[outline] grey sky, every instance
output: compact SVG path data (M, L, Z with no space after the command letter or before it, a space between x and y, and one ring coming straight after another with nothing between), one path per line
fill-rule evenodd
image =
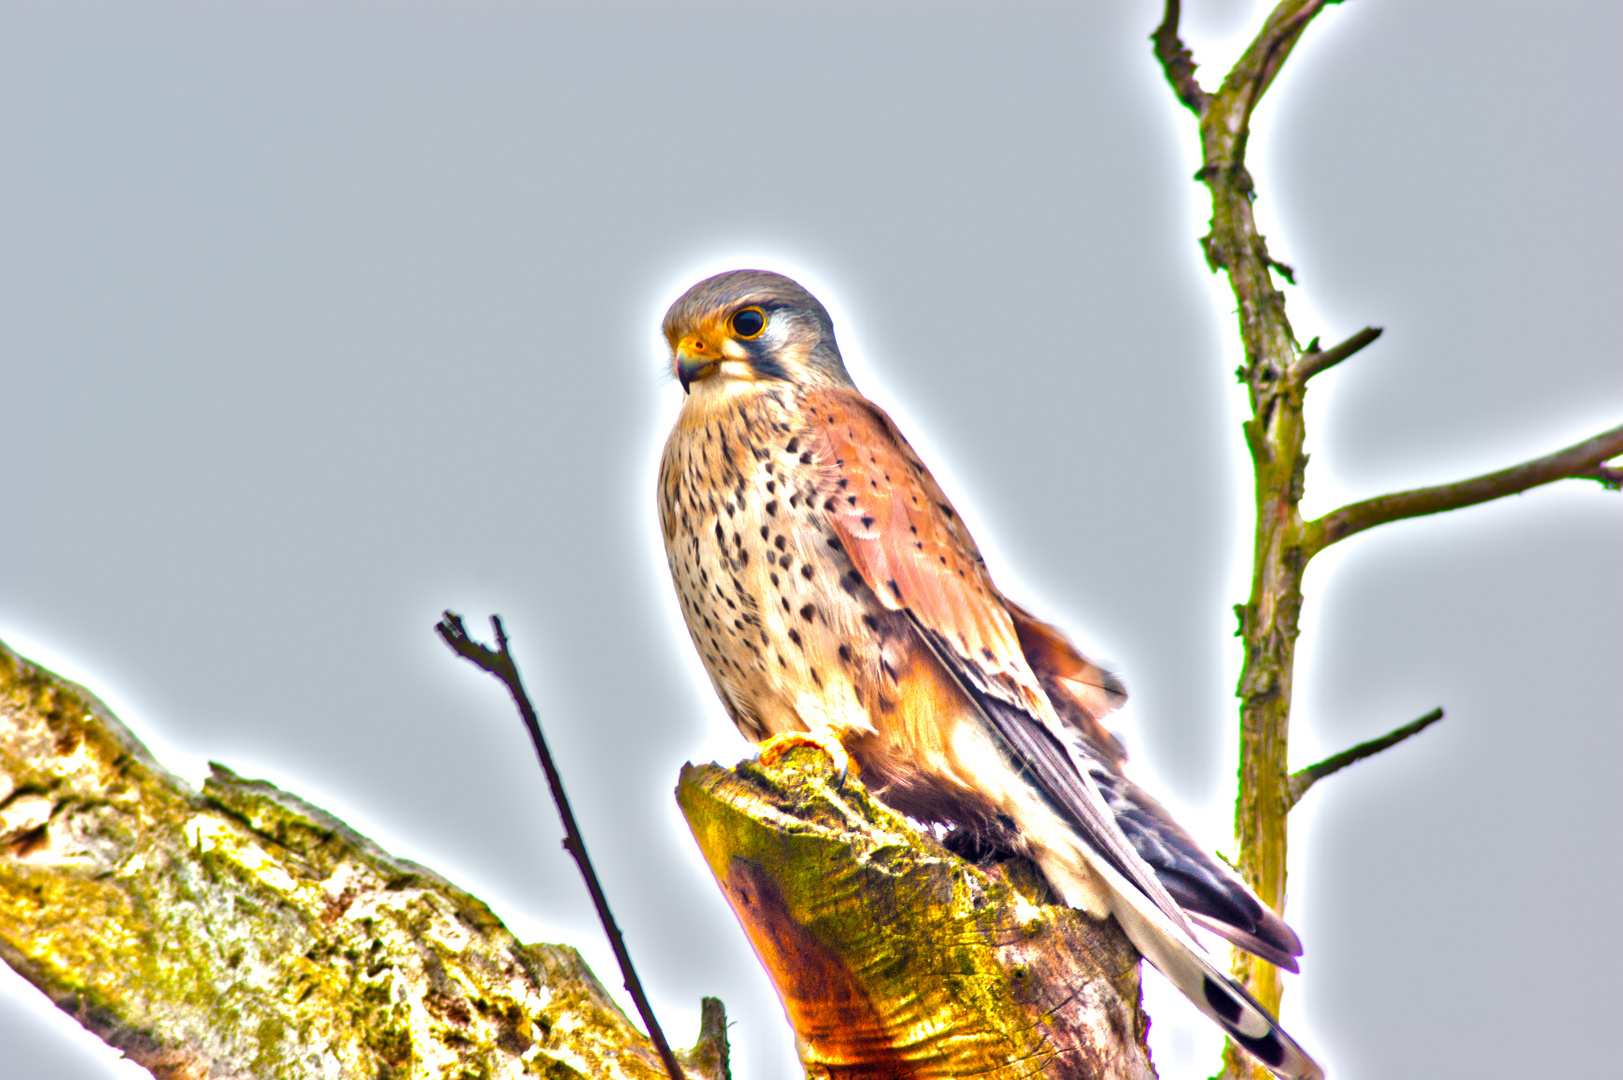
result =
M1196 184L1192 123L1161 82L1146 45L1157 4L5 4L0 12L0 445L7 471L0 563L0 638L99 691L170 765L197 782L208 758L285 786L483 897L521 937L577 944L607 983L618 983L520 728L497 687L451 659L429 630L440 608L505 615L627 939L672 1038L691 1042L703 993L726 1001L743 1080L794 1074L783 1014L695 851L670 795L681 762L743 753L680 631L652 520L652 475L680 390L662 377L657 324L665 305L701 274L748 263L796 274L830 306L858 383L896 415L967 515L1005 587L1115 662L1135 696L1124 725L1139 773L1214 844L1228 844L1238 656L1230 605L1244 596L1248 532L1230 296L1198 257L1207 208ZM1607 1072L1617 1061L1623 879L1618 870L1623 498L1574 483L1356 538L1314 563L1298 669L1294 760L1305 763L1444 705L1450 718L1414 742L1322 784L1295 813L1289 916L1308 948L1283 1018L1337 1079ZM1252 152L1271 251L1299 271L1290 310L1301 338L1386 326L1382 342L1314 386L1309 508L1491 469L1574 441L1623 418L1623 364L1616 353L1623 148L1612 90L1619 5L1355 2L1322 15L1264 105ZM0 1076L126 1075L8 970L0 973ZM1192 0L1186 17L1208 82L1262 9ZM1209 1076L1208 1029L1151 998L1163 1076Z

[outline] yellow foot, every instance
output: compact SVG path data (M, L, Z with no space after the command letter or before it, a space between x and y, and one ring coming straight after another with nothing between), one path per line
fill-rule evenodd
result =
M764 766L773 766L790 750L802 746L816 747L824 751L832 760L841 786L848 772L860 773L860 769L852 762L840 741L829 732L789 731L773 736L759 745L758 760Z

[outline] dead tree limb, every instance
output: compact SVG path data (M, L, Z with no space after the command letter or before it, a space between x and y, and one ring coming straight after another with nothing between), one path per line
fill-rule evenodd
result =
M1256 476L1253 580L1249 600L1238 608L1245 651L1241 680L1241 764L1236 826L1239 870L1265 903L1282 911L1286 884L1286 815L1289 805L1288 724L1293 657L1301 604L1301 577L1306 565L1298 510L1305 468L1302 384L1290 376L1300 353L1285 311L1285 297L1273 281L1273 264L1252 213L1253 183L1244 163L1251 113L1307 25L1323 6L1319 0L1284 0L1214 93L1191 101L1184 69L1167 63L1167 56L1187 52L1177 37L1178 7L1170 0L1154 43L1176 95L1198 118L1203 160L1197 178L1208 187L1213 209L1210 231L1201 242L1211 269L1225 272L1236 297L1245 361L1237 374L1248 388L1252 415L1243 428ZM1264 1005L1277 1013L1282 992L1275 967L1236 951L1233 972ZM1229 1075L1253 1075L1250 1059L1232 1043L1224 1055Z
M393 857L328 814L265 782L246 780L219 765L199 793L166 771L93 694L0 647L0 957L90 1030L163 1080L201 1080L205 1077L435 1077L446 1076L663 1079L662 1061L571 947L520 944L483 903L421 866ZM684 1055L690 1077L725 1077L725 1027L711 1004L700 1044Z
M1144 1041L1148 1024L1139 1006L1138 954L1113 921L1094 922L1078 910L1052 905L1039 873L1022 859L977 869L920 834L906 819L872 799L853 776L841 781L824 751L802 746L768 767L749 761L730 771L714 765L685 767L676 794L700 849L785 1004L810 1077L935 1080L971 1076L992 1080L1146 1080L1154 1076Z
M1236 374L1248 389L1251 413L1242 430L1253 463L1255 520L1252 586L1246 603L1236 606L1245 653L1240 681L1240 780L1236 811L1238 869L1265 902L1282 911L1286 894L1287 814L1308 784L1335 768L1291 774L1288 768L1289 722L1303 575L1311 557L1330 544L1378 524L1472 505L1564 478L1583 477L1614 487L1623 472L1604 463L1623 452L1623 426L1556 454L1471 480L1365 500L1309 522L1300 517L1306 466L1303 402L1309 380L1372 343L1381 332L1369 327L1329 350L1299 349L1274 272L1294 285L1294 272L1271 257L1253 216L1254 184L1245 163L1251 115L1309 24L1328 0L1283 0L1269 13L1263 27L1215 91L1206 91L1197 80L1195 58L1179 37L1179 3L1166 0L1163 20L1150 39L1174 95L1197 117L1203 161L1196 178L1207 186L1212 204L1211 232L1200 241L1211 270L1225 272L1235 298L1245 361ZM1271 964L1237 952L1233 970L1263 1004L1276 1011L1280 1001L1278 974ZM1226 1077L1267 1075L1231 1043L1225 1054ZM1349 751L1361 759L1402 740L1390 735Z
M519 944L484 904L422 867L390 856L331 816L264 782L245 780L219 765L200 793L171 776L91 693L0 647L0 956L89 1029L164 1080L239 1077L529 1075L660 1080L663 1062L570 947ZM1039 873L1020 859L980 869L965 863L869 797L854 776L840 783L822 752L803 747L772 766L687 767L677 794L705 857L782 995L813 1077L955 1077L1150 1080L1136 952L1115 924L1052 903ZM688 1077L726 1080L727 1035L719 1002L706 1001L699 1044L678 1055Z

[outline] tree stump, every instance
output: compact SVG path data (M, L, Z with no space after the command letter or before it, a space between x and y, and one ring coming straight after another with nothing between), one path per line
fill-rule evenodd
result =
M781 996L809 1075L818 1078L932 1078L1140 1080L1154 1076L1145 1042L1148 1022L1140 1006L1139 955L1112 919L1097 923L1078 911L1054 904L1035 867L1020 858L982 867L966 863L869 795L854 775L841 779L823 750L799 746L768 767L750 760L729 771L715 765L685 767L676 794L707 862Z

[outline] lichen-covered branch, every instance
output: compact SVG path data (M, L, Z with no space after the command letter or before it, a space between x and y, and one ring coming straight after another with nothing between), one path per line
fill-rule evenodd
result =
M1289 803L1293 807L1314 783L1357 762L1391 747L1421 732L1444 717L1444 710L1439 707L1421 717L1378 738L1361 743L1312 765L1292 773L1289 779L1288 796Z
M824 751L803 746L768 767L749 761L730 771L714 765L685 768L676 794L701 850L783 1000L811 1077L941 1078L973 1076L986 1080L1147 1080L1153 1075L1144 1041L1148 1024L1139 1006L1138 955L1113 921L1096 923L1080 912L1052 904L1034 867L1020 859L984 868L969 865L912 828L901 816L874 801L854 776L841 779Z
M1381 496L1342 507L1306 524L1305 548L1310 555L1338 541L1376 525L1453 510L1490 501L1563 479L1578 478L1597 479L1608 486L1606 474L1620 471L1604 469L1604 462L1623 454L1623 424L1583 441L1545 456L1500 471L1457 482Z
M484 904L421 866L391 856L332 817L268 783L246 780L218 765L200 793L167 772L94 695L0 647L0 957L94 1033L164 1080L212 1077L609 1077L662 1080L661 1060L571 947L518 942ZM725 1076L725 1032L710 1008L706 1038L685 1057L691 1077Z

